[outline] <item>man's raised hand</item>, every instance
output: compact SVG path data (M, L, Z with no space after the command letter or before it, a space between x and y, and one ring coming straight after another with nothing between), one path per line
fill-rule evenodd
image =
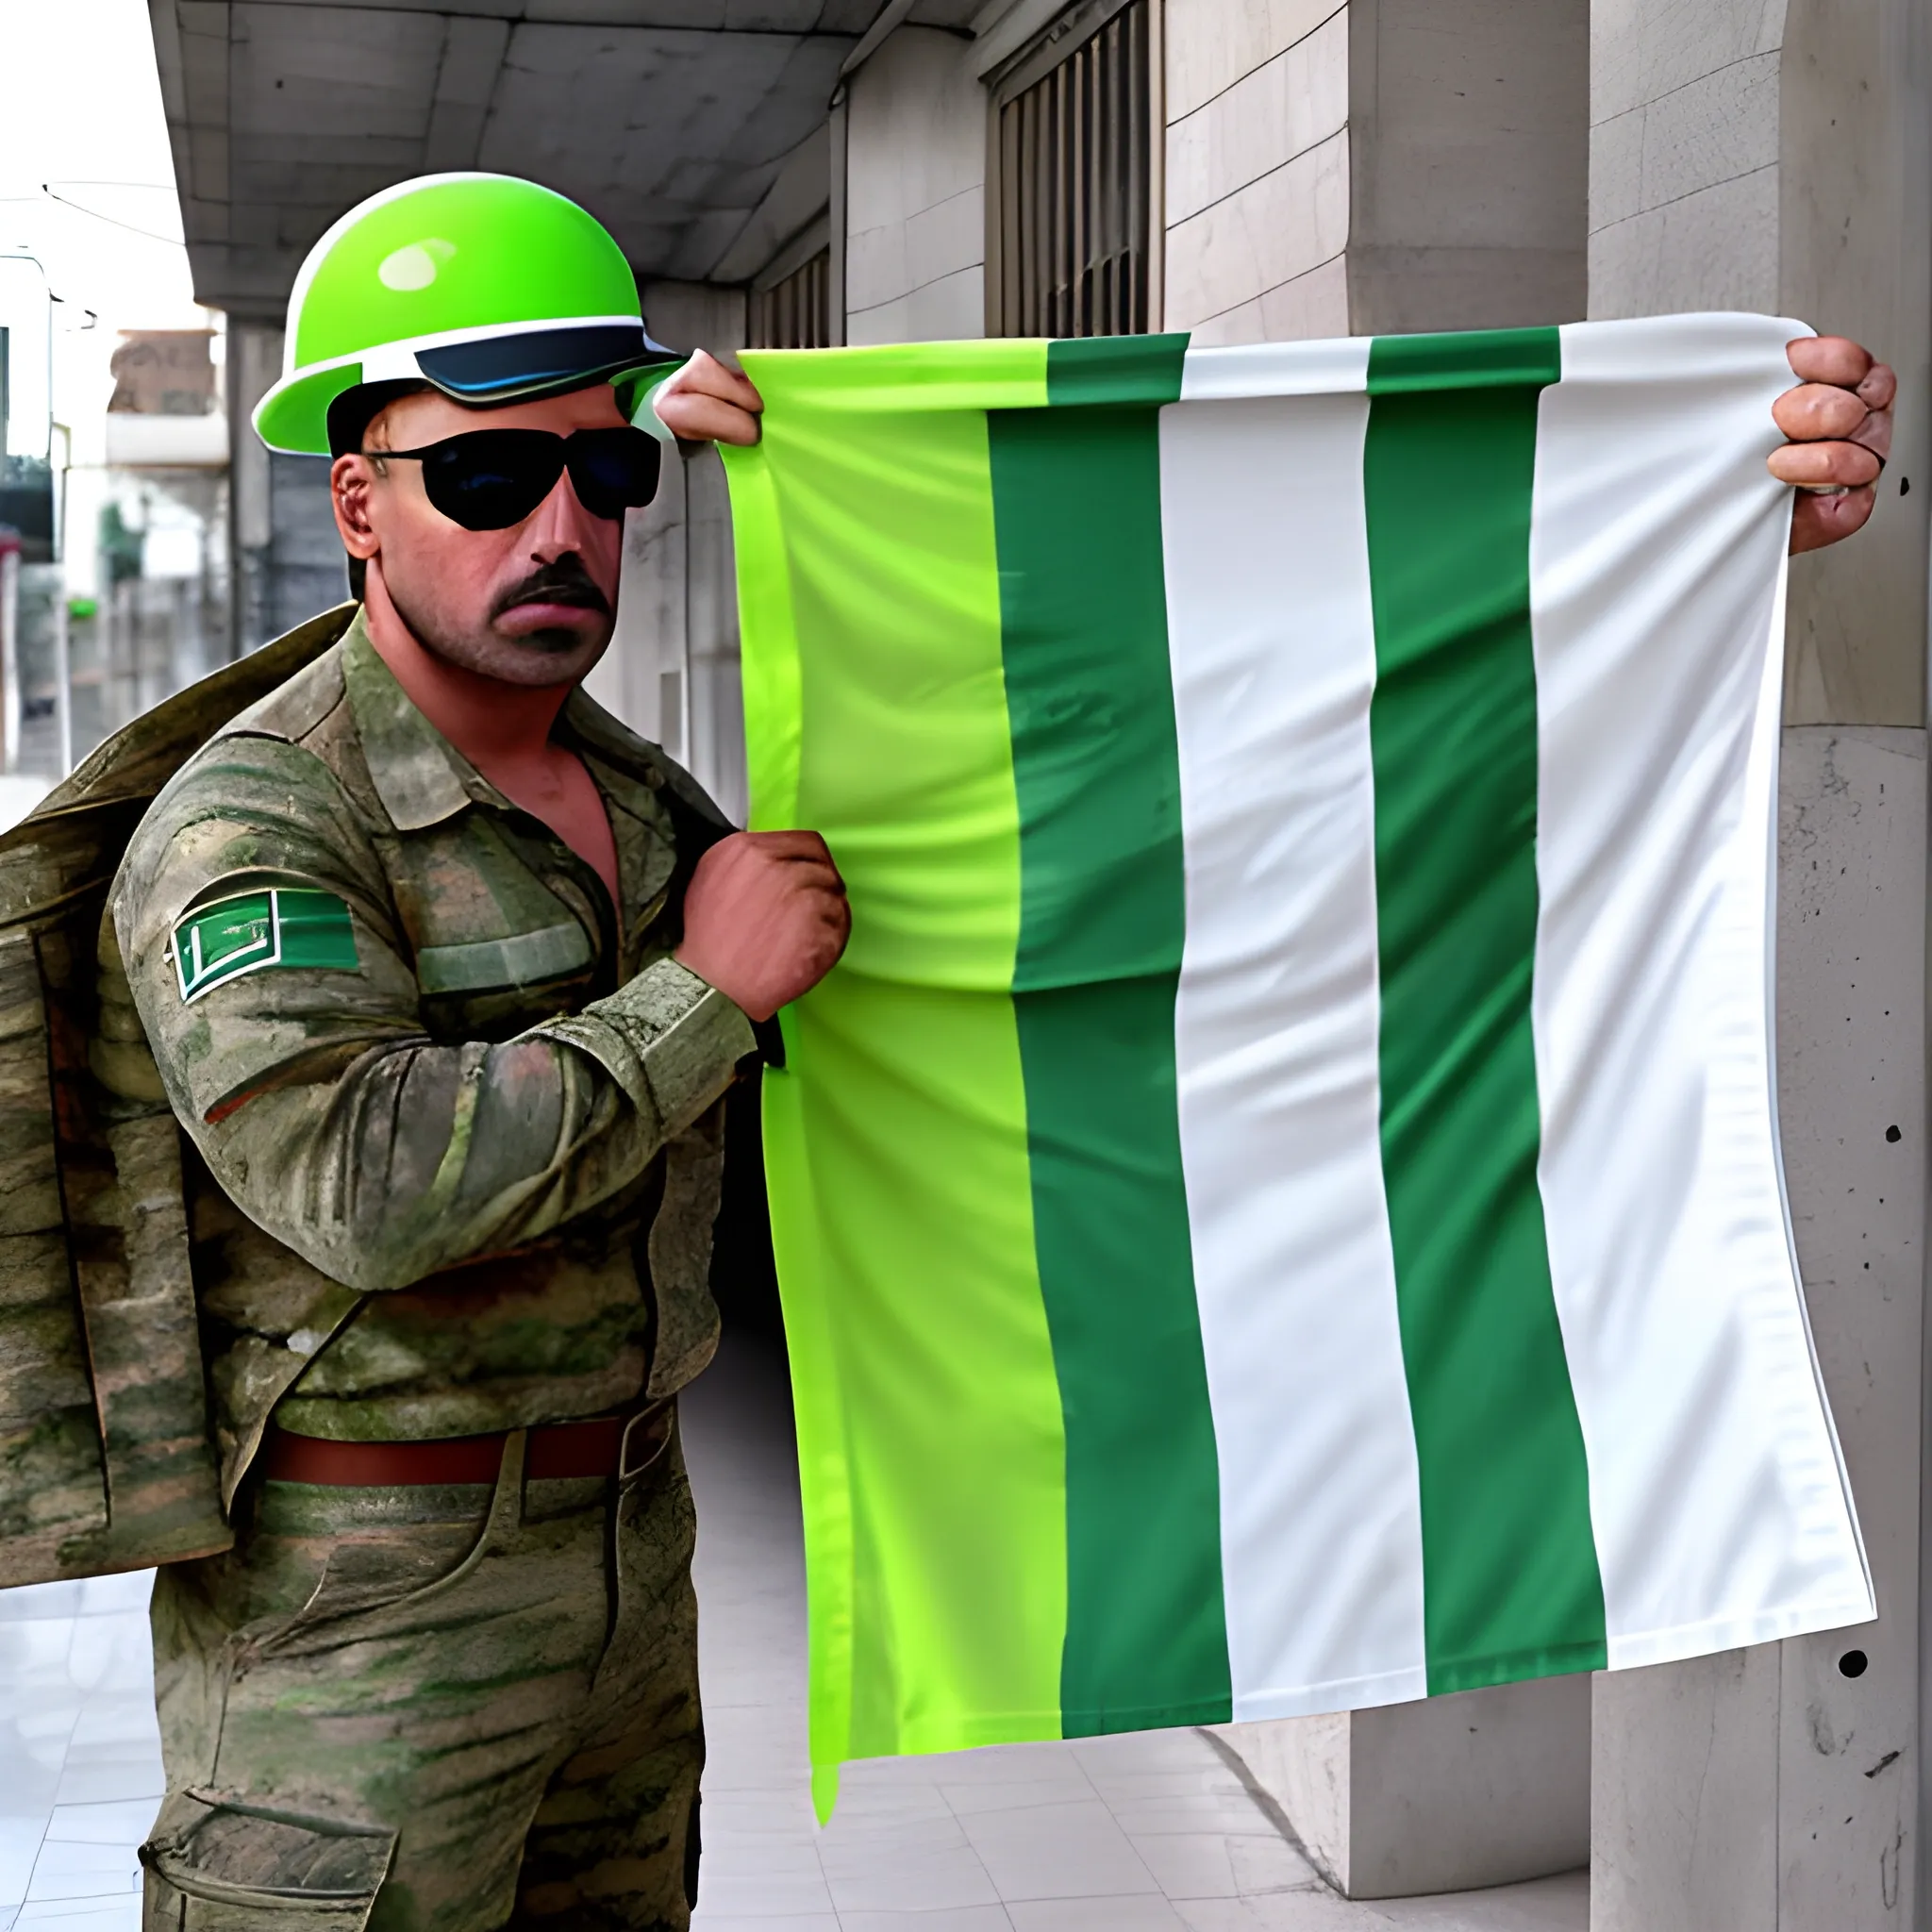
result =
M744 375L728 368L706 352L698 349L677 373L656 391L653 404L659 420L680 439L696 441L718 441L743 446L755 444L759 437L758 416L764 406L757 390Z
M1890 447L1896 380L1893 371L1850 339L1827 336L1794 340L1788 346L1788 360L1801 383L1783 393L1774 407L1774 419L1790 441L1767 458L1772 474L1783 483L1805 486L1794 504L1790 549L1794 554L1825 546L1856 532L1872 514L1877 478Z
M679 962L731 999L754 1021L763 1021L819 982L841 956L851 928L845 888L823 839L814 831L795 830L732 834L708 849L699 861L686 893L684 915L685 937L675 956Z

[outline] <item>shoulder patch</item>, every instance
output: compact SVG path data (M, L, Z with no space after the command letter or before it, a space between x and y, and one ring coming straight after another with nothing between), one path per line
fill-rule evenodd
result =
M348 906L333 894L311 889L271 889L229 897L192 910L174 928L171 950L182 1001L190 1004L219 985L263 969L277 967L356 971L359 964Z

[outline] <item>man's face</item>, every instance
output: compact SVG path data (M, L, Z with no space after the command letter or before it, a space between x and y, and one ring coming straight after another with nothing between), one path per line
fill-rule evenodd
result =
M425 495L421 463L351 454L337 458L330 474L337 520L346 549L367 561L366 600L374 616L385 602L425 649L451 663L508 683L548 687L580 680L606 650L614 624L623 538L622 521L594 517L578 503L567 471L537 509L511 528L471 532L441 514ZM625 422L609 384L601 382L571 394L479 411L431 391L402 396L378 414L361 439L363 452L421 448L449 437L486 428L537 428L566 436L578 429L621 426Z

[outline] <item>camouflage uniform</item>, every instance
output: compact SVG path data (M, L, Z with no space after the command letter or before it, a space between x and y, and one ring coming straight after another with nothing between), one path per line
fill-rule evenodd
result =
M509 804L431 727L372 648L358 618L337 644L221 732L160 791L116 876L100 991L103 1037L139 1022L187 1142L189 1224L223 1489L237 1528L233 1551L161 1569L155 1592L157 1682L170 1792L146 1854L151 1924L257 1925L324 1909L334 1924L389 1926L474 1932L513 1924L683 1927L687 1841L699 1766L689 1493L668 1414L655 1460L629 1480L524 1479L524 1430L670 1397L709 1359L718 1323L706 1280L722 1167L722 1096L755 1041L741 1011L671 958L688 870L724 824L686 776L575 692L557 726L599 786L617 841L622 903L544 824ZM506 1432L497 1484L332 1489L250 1473L271 1422L302 1437L402 1442Z

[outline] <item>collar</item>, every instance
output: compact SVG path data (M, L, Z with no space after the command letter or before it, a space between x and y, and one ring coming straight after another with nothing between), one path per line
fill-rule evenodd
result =
M647 824L656 824L662 813L654 796L664 776L643 743L578 687L573 690L559 712L555 736L578 754L608 804Z
M447 820L474 804L511 812L518 808L469 762L414 704L371 642L359 608L341 645L344 685L373 786L392 824L400 831L417 831ZM608 807L656 831L661 824L662 809L653 795L668 775L646 746L578 687L570 693L558 714L555 736L579 755ZM619 833L620 869L629 885L625 839ZM716 808L703 799L703 815L716 819Z
M446 739L409 698L370 641L359 609L342 641L341 658L345 689L374 788L394 826L404 832L423 829L450 818L474 803L508 811L515 808Z

